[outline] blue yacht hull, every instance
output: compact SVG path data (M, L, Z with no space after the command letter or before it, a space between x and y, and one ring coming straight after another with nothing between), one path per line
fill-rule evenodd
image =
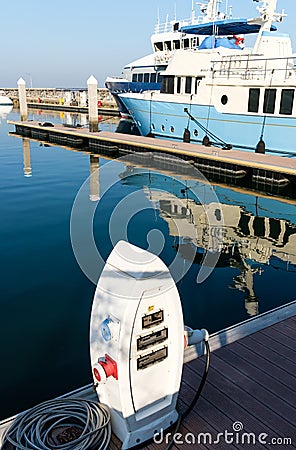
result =
M290 116L280 117L245 114L238 114L220 113L214 107L205 105L198 105L133 98L123 95L121 99L143 136L151 135L160 138L183 141L185 129L190 131L190 142L201 144L206 134L210 136L210 140L215 144L223 146L228 143L234 148L253 151L262 137L266 146L266 151L281 153L296 154L296 119ZM183 110L188 109L189 114Z

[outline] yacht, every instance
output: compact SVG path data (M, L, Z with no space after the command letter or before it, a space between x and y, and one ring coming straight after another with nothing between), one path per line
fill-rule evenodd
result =
M295 55L292 50L291 40L288 34L278 32L274 22L281 22L286 15L283 10L280 14L276 12L277 0L256 1L258 13L254 19L228 19L180 27L180 31L188 36L207 36L197 48L175 50L164 72L161 89L135 93L131 92L120 94L120 98L136 123L142 135L207 145L213 144L226 149L235 148L263 153L267 151L283 154L296 154L296 104L294 100L296 83L294 64ZM255 34L255 44L250 48L244 48L240 35Z
M196 13L194 0L192 0L191 16L187 19L177 20L176 16L171 22L167 14L165 23L157 22L154 32L151 37L152 53L128 64L123 68L123 77L107 77L105 84L113 96L123 117L129 117L128 111L119 97L119 93L130 92L140 92L148 90L159 90L161 86L162 76L171 58L175 51L180 49L185 50L194 49L201 43L205 36L193 35L180 30L184 27L213 22L215 19L231 17L233 8L226 6L225 14L218 10L222 0L204 0L203 4L199 3L200 13Z

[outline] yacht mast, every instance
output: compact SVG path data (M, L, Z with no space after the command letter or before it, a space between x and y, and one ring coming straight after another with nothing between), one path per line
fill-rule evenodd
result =
M260 19L261 23L261 27L259 32L253 49L253 53L258 53L258 52L262 38L263 33L270 30L272 23L276 20L277 16L276 12L277 0L267 0L262 2L262 6L257 8L259 11L261 16Z

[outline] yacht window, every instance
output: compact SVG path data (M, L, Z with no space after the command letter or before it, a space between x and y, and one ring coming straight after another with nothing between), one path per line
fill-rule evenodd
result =
M195 47L195 38L191 38L190 41L190 47L193 48Z
M224 105L226 105L228 103L228 99L227 95L222 95L221 99L221 103Z
M276 89L265 89L264 98L263 113L272 114L274 113L275 107L276 93Z
M163 42L158 42L154 44L155 50L156 51L163 51Z
M184 49L189 48L189 39L187 38L183 40L183 47Z
M195 36L196 37L192 38L192 48L195 48L199 46L199 38Z
M138 82L142 82L143 80L143 75L144 74L140 73L138 75Z
M148 83L149 81L149 73L145 73L144 76L144 82Z
M171 41L167 41L166 40L165 45L166 50L170 50L169 51L173 48L171 48Z
M137 81L137 74L133 74L132 77L132 81L135 82Z
M201 77L196 77L195 80L195 94L197 94L199 83L200 85Z
M174 77L172 76L164 76L163 78L160 92L162 93L173 94L174 92Z
M260 89L258 88L251 88L249 91L248 111L248 112L252 112L257 113L259 109L259 103L260 93Z
M179 40L175 40L173 41L174 47L174 49L180 49L180 41Z
M181 77L177 77L177 93L180 94L181 92Z
M191 94L191 92L192 78L190 77L186 77L185 86L185 93L190 94Z
M290 115L292 114L294 97L294 89L283 89L281 95L280 110L280 114Z
M178 31L179 29L179 22L175 22L177 23L174 23L173 27L173 31Z
M154 72L155 73L151 73L150 76L150 81L151 83L155 83L156 81L156 73Z
M162 79L163 75L159 72L157 74L157 82L161 83L162 81Z

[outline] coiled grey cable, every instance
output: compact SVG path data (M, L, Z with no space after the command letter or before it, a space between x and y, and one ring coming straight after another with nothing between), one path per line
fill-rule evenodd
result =
M1 449L5 449L6 443L10 443L18 450L107 450L111 437L110 410L106 405L83 399L69 399L59 399L47 401L36 406L28 411L17 416L13 423L5 433Z

